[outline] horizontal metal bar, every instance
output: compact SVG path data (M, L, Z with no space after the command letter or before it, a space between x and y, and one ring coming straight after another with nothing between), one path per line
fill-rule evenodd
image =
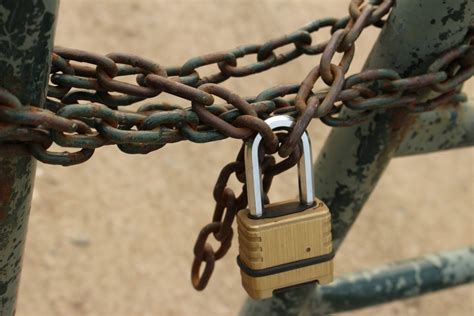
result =
M363 123L353 127L333 128L321 150L315 165L316 196L327 204L332 213L332 227L333 245L337 251L389 163L395 155L400 144L411 130L412 125L416 124L417 118L402 110L393 109L384 111L376 111ZM464 38L471 23L474 9L474 2L469 0L397 0L364 66L364 70L386 68L395 70L404 77L424 73L432 62L443 52L460 44ZM268 300L261 301L247 300L241 312L241 316L260 315L299 315L307 298L312 293L313 285L292 288L287 291L282 291ZM421 89L416 94L420 99L435 97L426 89ZM347 118L354 114L345 108L339 116Z
M474 99L469 99L468 101L460 104L450 104L440 107L434 111L423 113L419 116L416 122L410 129L401 143L396 153L396 157L421 154L463 147L474 146Z
M429 255L397 263L388 264L383 266L347 275L330 284L316 287L307 303L308 307L302 315L320 315L357 309L424 294L456 286L474 281L474 245L466 248Z

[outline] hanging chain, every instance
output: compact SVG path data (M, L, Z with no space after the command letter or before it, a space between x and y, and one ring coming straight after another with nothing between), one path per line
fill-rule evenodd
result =
M415 113L434 109L437 105L465 100L457 87L474 74L472 27L463 43L438 58L428 69L426 74L403 78L394 70L386 69L368 70L345 78L354 54L355 42L365 27L372 25L380 27L385 23L382 19L393 5L393 0L375 0L368 3L363 0L351 0L348 17L340 19L328 18L316 20L291 33L271 40L260 45L245 45L226 51L208 54L192 58L179 67L164 67L141 57L120 53L112 53L105 56L73 49L56 47L53 53L49 88L45 108L24 105L9 91L0 88L0 142L26 143L32 154L40 161L51 164L70 165L81 163L89 159L96 148L114 144L125 153L144 154L159 149L166 144L187 140L200 143L219 140L228 137L245 139L266 129L262 121L272 115L284 113L298 118L292 133L278 150L281 156L287 157L295 147L295 143L313 118L319 118L325 124L336 127L356 125L362 122L375 110L403 107ZM300 84L291 84L270 88L253 97L241 97L218 84L232 77L241 77L259 73L289 62L301 56L322 54L320 61ZM162 102L143 105L135 111L126 110L126 106L155 97L163 92L191 102L191 108ZM331 39L314 44L312 34L323 28L331 28ZM439 94L431 100L421 99L416 93L421 88L431 89ZM199 67L217 65L217 73L202 78L198 72ZM63 147L81 149L76 152L52 152L47 149L54 143ZM241 57L256 54L256 62L241 66ZM326 89L313 91L314 84L320 79L327 85ZM120 81L120 76L135 76L136 84ZM339 115L344 106L356 113L348 117ZM224 99L228 104L215 104L214 95ZM276 54L275 49L284 49L284 53ZM338 63L336 53L343 55Z
M291 113L296 115L298 119L290 133L278 135L276 145L271 132L260 126L252 125L259 121L252 112L246 112L246 108L240 104L233 104L242 114L234 120L232 125L213 114L193 106L201 120L230 137L241 138L248 137L246 127L254 132L259 129L264 141L264 153L260 153L263 178L264 202L268 204L268 193L274 176L287 170L296 164L301 154L298 144L302 134L315 116L329 126L350 126L363 122L374 109L404 107L413 112L430 111L440 104L460 100L458 86L473 75L472 44L473 33L471 28L463 45L448 52L433 63L426 74L408 78L401 78L397 72L387 69L370 70L345 78L354 54L354 42L368 24L381 24L381 19L390 7L391 2L385 1L377 8L370 5L360 8L361 1L352 1L350 7L350 18L339 23L346 25L340 28L333 25L332 36L329 41L315 46L295 44L303 52L315 52L322 53L320 63L312 69L300 85L280 87L266 90L250 101L274 101L276 109L271 114ZM232 224L237 212L248 206L245 183L245 170L242 147L236 160L223 168L218 178L214 189L215 209L212 222L203 227L199 234L194 247L194 259L191 271L192 284L196 290L203 290L208 283L214 269L215 261L223 257L230 247L233 235ZM441 94L430 100L419 102L414 90L427 87ZM232 174L243 184L241 194L236 198L235 192L226 185ZM342 106L334 104L339 100L348 108L361 114L350 118L335 117L340 111ZM328 90L313 92L314 83L320 78L329 86ZM220 246L216 252L207 241L212 232ZM383 81L381 90L371 90L367 84ZM288 157L276 165L272 154L276 152L282 157ZM272 43L291 43L290 36L280 38ZM297 95L291 103L280 97L295 93ZM332 62L336 52L343 54L338 64ZM259 60L266 60L267 53L264 49ZM206 85L204 91L212 92L211 86ZM199 269L205 264L202 274Z
M275 38L262 44L245 45L226 51L208 54L192 58L179 67L164 67L142 57L120 53L102 55L74 49L56 47L52 55L52 66L45 108L22 105L16 96L0 87L0 142L25 143L34 157L47 164L73 165L84 162L92 156L96 148L114 144L125 153L144 154L160 149L166 144L187 140L199 143L215 141L229 137L243 140L261 132L264 142L261 161L265 201L273 178L296 164L301 153L298 141L312 119L319 118L324 124L334 127L352 126L363 122L374 110L400 108L415 112L431 111L441 104L466 100L460 92L460 84L474 75L474 25L469 28L464 42L443 54L432 63L425 74L402 78L396 71L389 69L367 70L345 78L355 53L355 42L365 28L372 25L380 27L384 24L383 18L393 6L393 0L350 0L349 16L340 19L328 18L316 20L289 34ZM236 160L222 168L213 193L216 204L212 222L201 230L194 247L195 258L192 267L192 284L200 291L207 285L216 261L223 257L230 248L233 235L232 224L237 211L247 207L243 153L242 148ZM233 77L243 77L263 72L294 60L303 55L321 55L320 61L300 84L290 84L266 89L256 96L244 98L217 84ZM296 117L295 126L289 134L274 133L263 120L270 116L284 113ZM132 112L125 107L157 96L166 93L190 102L191 106L187 108L163 102L144 105ZM312 34L323 28L330 28L331 37L325 41L314 44ZM242 191L238 196L226 185L233 174L242 184ZM198 68L216 64L218 71L209 76L200 77ZM78 152L52 152L47 149L54 143L62 147L79 148ZM436 92L436 96L427 100L416 93L420 90ZM241 66L241 58L256 54L256 62ZM211 233L220 245L216 252L207 241ZM120 76L135 76L136 84L119 81ZM314 85L319 79L327 85L325 89L314 91ZM285 159L277 164L271 154L277 153ZM214 96L224 99L228 104L215 104ZM339 115L344 107L350 110L351 115ZM278 54L274 51L283 48L285 53ZM337 62L336 52L342 56ZM205 264L202 274L199 269Z
M244 146L243 144L235 161L228 164L222 169L219 175L214 188L213 195L216 202L214 213L212 218L212 222L204 226L201 230L195 243L194 250L194 259L191 271L191 278L194 288L198 290L203 290L206 286L213 272L215 261L223 257L227 252L231 245L233 234L232 226L236 213L244 208L248 205L246 186L244 158ZM289 156L277 164L275 158L269 153L275 153L278 147L273 150L264 146L259 156L261 160L260 164L263 176L262 183L264 194L264 203L270 203L267 194L271 186L272 181L275 176L282 173L296 165L300 158L302 150L298 144ZM237 198L234 192L228 185L228 181L233 174L242 185L241 192ZM207 240L211 233L220 245L216 252ZM287 140L289 135L279 131L276 135L277 139L277 143L283 143ZM202 263L206 264L201 275L200 268Z

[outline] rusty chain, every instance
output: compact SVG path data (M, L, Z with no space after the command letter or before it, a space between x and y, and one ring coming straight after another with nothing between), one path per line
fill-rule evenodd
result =
M260 45L244 45L227 51L208 54L192 58L179 67L164 67L142 57L115 52L105 56L83 51L58 47L54 49L48 94L44 109L32 106L23 106L15 96L6 90L0 90L0 142L26 142L32 154L40 161L52 164L71 165L81 163L89 159L98 147L115 144L126 153L146 153L159 149L166 144L187 140L200 143L218 140L228 137L243 139L266 129L262 120L271 115L284 113L297 117L297 124L292 134L279 149L279 154L284 157L289 156L302 132L314 117L333 127L354 125L364 121L373 110L401 107L417 112L432 110L439 104L464 99L456 87L474 74L472 51L472 26L465 42L446 53L434 62L426 74L404 78L391 69L370 70L344 78L354 55L355 43L363 29L371 25L383 26L382 18L391 8L394 0L377 0L373 1L351 0L349 8L349 16L340 19L328 18L316 20L289 34L275 38ZM321 54L321 60L301 83L274 87L264 91L255 97L243 98L227 89L217 85L231 77L241 77L259 73L291 61L302 55L315 55ZM134 112L123 107L157 96L161 93L167 93L191 102L191 108L165 103L154 103L141 106ZM323 28L331 28L331 39L314 44L312 34ZM440 95L430 100L422 100L416 95L419 88L431 89ZM217 66L218 72L206 77L200 77L198 68L213 64ZM81 149L76 152L52 152L47 149L54 143L63 147ZM256 62L248 65L239 65L239 58L256 54ZM348 117L338 115L344 106L357 113ZM327 85L327 89L312 91L319 78ZM120 77L134 75L136 84L119 81ZM215 96L223 98L228 104L215 104ZM335 61L336 53L342 54L339 62ZM276 49L287 49L278 55ZM265 137L270 141L276 142L274 137Z
M244 146L242 146L235 161L228 164L222 169L219 175L214 188L213 196L216 203L214 213L212 218L212 222L204 226L201 230L195 243L194 250L194 259L191 271L191 278L194 288L198 290L203 290L206 286L213 272L215 261L223 257L227 252L231 245L233 234L232 226L236 213L246 207L248 203L247 198L245 181L244 150ZM294 151L285 159L280 162L276 163L274 156L268 154L268 149L262 146L260 156L261 162L261 167L263 175L262 182L264 194L264 202L268 204L269 200L267 194L271 186L272 181L275 176L282 173L296 165L302 153L299 142ZM241 192L237 198L234 192L228 185L228 181L233 174L242 185ZM220 245L217 251L214 251L211 245L207 240L211 233ZM287 139L289 135L279 131L276 135L279 143L284 143ZM202 274L200 274L200 266L204 262L205 266ZM274 153L277 148L270 152Z
M269 203L267 194L274 176L287 170L296 164L301 153L298 149L299 139L312 118L319 117L325 123L332 126L348 126L360 123L375 109L386 108L405 107L411 111L418 112L431 110L440 104L456 100L459 96L457 86L473 75L472 48L472 29L468 34L464 44L448 52L431 65L427 74L402 79L396 71L386 69L370 70L344 79L354 53L354 42L371 17L378 16L370 23L376 23L384 15L366 7L360 14L353 14L347 25L352 27L336 30L329 41L325 42L320 64L313 68L300 85L280 87L262 92L254 101L272 100L277 106L274 114L292 111L297 112L298 119L290 134L278 134L278 141L275 147L270 136L263 131L259 131L264 139L264 152L260 154L263 178L264 202ZM191 271L192 284L196 290L203 290L210 280L216 261L223 257L231 246L233 234L232 225L236 213L247 206L243 152L242 147L235 162L230 163L223 168L218 178L214 189L215 209L212 222L203 227L194 246L194 259ZM418 102L414 90L427 87L442 94L428 101ZM340 101L351 110L358 111L363 114L349 119L336 118L332 115L340 113L340 106L335 106L336 101ZM236 199L235 192L226 185L233 173L243 185L241 193ZM313 86L320 77L330 87L327 91L313 93ZM359 84L377 82L383 85L380 94ZM226 127L217 125L219 121L210 114L207 123L218 130L224 131ZM207 240L212 232L220 246L216 252ZM245 138L245 134L239 135L237 129L233 130L229 123L227 136ZM293 104L278 98L296 92ZM272 154L277 151L281 157L289 157L276 165ZM343 52L339 65L332 63L335 52ZM253 113L244 113L233 122L238 127L242 127L240 120ZM449 74L441 70L448 66L458 69ZM469 66L460 71L461 59ZM360 1L352 1L350 10L354 10L354 5L360 4ZM248 123L245 127L257 130ZM203 262L205 266L201 275L200 270ZM471 62L466 62L466 58L471 58ZM453 63L457 58L459 63Z
M144 154L160 149L166 144L187 140L199 143L214 141L228 137L245 139L259 132L263 137L262 169L265 193L270 187L273 177L294 165L299 154L298 141L312 119L319 118L324 124L335 127L353 126L362 122L375 110L401 108L417 113L435 109L438 105L465 100L458 87L474 74L474 25L469 28L464 42L443 54L432 63L425 74L404 78L392 69L368 70L346 77L355 51L355 42L365 28L372 25L380 27L384 24L383 18L393 6L393 0L350 0L349 15L341 19L329 18L316 20L291 33L260 44L243 45L227 51L212 53L192 58L179 67L165 67L141 57L122 53L112 53L104 56L89 52L59 47L54 48L47 98L44 108L23 105L11 92L0 88L0 142L26 143L34 158L48 164L72 165L84 162L92 156L96 148L114 144L125 153ZM224 167L217 181L214 193L216 205L212 222L204 227L199 235L194 248L195 258L192 269L192 282L196 289L203 289L211 276L215 261L223 257L230 246L233 233L231 226L236 212L246 207L245 184L239 197L226 184L233 173L242 184L246 183L241 152L234 162ZM233 77L243 77L262 72L289 62L303 55L320 55L321 59L301 83L284 85L266 89L256 96L244 98L217 84ZM296 124L290 134L274 134L263 121L270 116L283 113L296 117ZM166 92L191 103L189 108L163 102L142 105L135 112L123 108L154 97ZM314 44L312 34L323 28L330 28L331 37L327 40ZM215 64L218 70L210 76L200 77L198 68ZM76 152L55 152L47 150L54 143L63 147L81 149ZM240 65L238 60L250 55L256 55L256 61L248 65ZM436 96L428 100L420 98L419 89L433 91ZM207 241L211 233L221 245L216 252ZM326 89L314 91L314 85L319 79L327 85ZM135 76L136 85L119 80L122 76ZM277 164L270 154L277 153L286 159ZM216 104L214 96L224 99L228 104ZM339 115L344 107L350 110L351 115ZM205 265L202 276L199 271L204 261ZM286 49L278 55L276 49Z

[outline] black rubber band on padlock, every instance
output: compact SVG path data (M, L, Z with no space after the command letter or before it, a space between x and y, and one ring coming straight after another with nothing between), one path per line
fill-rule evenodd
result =
M335 257L335 252L333 251L327 254L306 259L296 261L267 268L263 269L255 270L250 268L244 263L240 260L240 256L237 256L237 263L241 270L251 277L262 277L280 273L305 267L326 262L331 260Z

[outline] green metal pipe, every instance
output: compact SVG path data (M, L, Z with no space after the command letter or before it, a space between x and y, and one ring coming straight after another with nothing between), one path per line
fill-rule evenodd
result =
M3 0L0 5L0 87L4 88L16 95L24 105L32 104L39 105L44 104L50 66L57 12L60 0ZM33 188L36 162L23 145L2 143L0 147L0 316L10 316L14 315L19 284L22 260Z
M474 281L474 246L466 248L429 255L418 258L390 264L355 273L351 273L336 280L332 284L315 287L302 315L326 315L334 313L353 310L416 296L468 283Z
M350 273L337 279L331 284L316 287L309 285L301 286L295 291L309 291L310 295L308 300L302 300L296 295L290 296L295 304L293 309L288 310L284 305L273 304L272 315L297 315L301 316L316 315L324 315L363 308L408 298L468 283L474 281L474 246L465 248L437 253L372 268L354 273ZM265 305L256 305L246 304L240 315L264 315L269 312ZM270 298L267 302L274 302Z
M363 124L352 127L332 129L317 159L315 171L316 195L327 204L332 214L334 248L338 249L390 161L395 155L399 146L418 119L402 109L377 111ZM474 16L474 0L398 0L391 13L363 69L387 68L396 70L403 77L420 74L426 71L428 66L443 52L461 43ZM315 286L305 286L278 293L271 299L260 302L247 300L240 315L298 315ZM341 115L350 117L353 113L346 109ZM426 91L420 90L420 97L428 96Z
M434 111L424 113L420 115L398 148L396 154L397 157L430 153L444 150L474 146L474 99L471 99L466 102L459 104L448 104L439 108Z
M36 161L31 156L24 146L4 144L0 146L0 316L7 316L14 315L20 277L23 252L31 203L36 165Z
M354 127L333 129L328 137L316 163L316 180L317 196L327 203L333 215L333 238L335 248L339 247L399 146L416 123L418 116L402 110L377 111L366 123ZM474 15L474 2L467 0L399 0L396 5L372 50L363 69L387 68L396 70L403 77L424 73L429 65L442 53L462 42ZM428 91L419 91L420 98L429 96ZM353 114L345 111L344 116Z

